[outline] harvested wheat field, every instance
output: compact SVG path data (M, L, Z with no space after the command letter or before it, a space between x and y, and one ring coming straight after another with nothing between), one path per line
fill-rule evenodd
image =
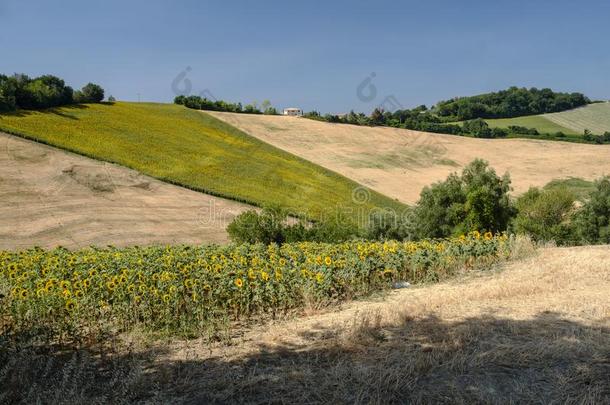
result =
M212 347L197 340L145 345L131 338L116 344L121 354L100 356L98 351L78 351L69 353L36 355L26 352L15 354L5 366L19 371L3 381L8 399L20 398L32 403L41 398L71 402L88 402L104 392L104 400L187 403L581 403L589 404L608 403L610 396L610 247L546 248L527 258L507 264L495 271L469 273L445 283L397 290L384 297L346 304L338 310L329 312L311 310L308 317L275 322L245 330L232 340L233 344L218 344ZM28 381L37 381L37 387L29 389Z
M341 174L386 195L407 203L416 202L423 187L437 181L444 180L449 173L459 170L475 158L484 158L500 174L509 171L515 193L522 193L532 186L542 186L556 178L580 177L588 181L610 173L610 145L593 145L520 139L482 139L429 133L384 127L369 127L326 123L303 118L278 116L209 112L214 116L262 140Z
M182 243L225 242L229 239L224 227L236 216L250 206L211 196L168 184L116 165L97 161L37 143L0 133L0 243L0 249L17 249L35 246L77 248L91 245L104 246L146 245L156 243Z

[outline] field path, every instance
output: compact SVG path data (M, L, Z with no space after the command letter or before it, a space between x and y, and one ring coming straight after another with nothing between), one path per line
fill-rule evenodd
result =
M459 170L475 158L487 159L500 175L509 171L515 192L522 193L532 186L542 186L554 179L576 177L591 180L610 173L610 145L593 145L520 139L479 139L383 127L369 127L326 123L303 118L216 112L208 112L216 117L262 140L341 174L386 195L407 203L416 202L423 187L443 179L450 173Z
M51 248L59 245L69 248L77 248L91 245L104 246L110 244L115 246L181 243L222 243L228 240L225 228L234 216L249 208L247 205L215 197L158 181L135 171L112 164L98 161L0 132L0 249L17 249L38 246Z

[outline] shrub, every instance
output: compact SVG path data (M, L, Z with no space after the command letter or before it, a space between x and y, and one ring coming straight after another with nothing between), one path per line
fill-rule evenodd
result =
M590 195L590 198L586 201L576 217L576 227L578 235L582 242L589 244L606 244L610 243L610 177L605 177L595 182L596 188Z
M574 238L573 227L571 221L571 216L574 211L574 205L576 198L574 193L564 187L541 190L537 188L530 188L527 192L517 199L516 205L518 213L514 221L514 227L516 232L529 235L536 241L554 241L559 244L569 244L574 242Z
M261 243L265 244L274 243L281 244L285 242L291 243L304 241L325 242L329 243L346 241L359 236L358 228L352 221L347 218L339 216L332 220L320 221L312 224L302 220L289 225L286 212L277 206L265 207L260 213L254 210L247 211L237 216L227 228L231 240L236 243Z
M411 211L403 213L404 215L400 216L394 210L385 210L379 209L372 212L369 217L369 222L367 226L366 233L367 238L373 240L409 240L413 239L413 227L411 215Z
M509 198L510 184L510 178L507 173L502 178L498 177L493 169L484 160L476 159L463 169L462 175L452 174L443 182L439 182L423 189L418 203L414 211L414 221L415 237L420 238L427 238L446 237L474 230L484 230L494 232L500 232L506 230L509 223L515 212Z
M463 132L470 134L475 137L480 138L492 138L492 131L487 123L482 119L479 118L463 122Z

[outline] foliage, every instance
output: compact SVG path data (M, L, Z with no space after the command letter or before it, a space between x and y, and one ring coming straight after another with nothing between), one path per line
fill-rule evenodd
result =
M483 119L477 118L477 119L466 121L463 124L462 128L464 133L468 133L477 138L490 138L505 137L508 135L508 131L502 128L490 128L489 126Z
M79 91L74 94L74 101L78 103L97 103L101 102L104 98L104 90L98 85L92 83L88 83Z
M580 93L559 93L547 88L543 89L510 87L506 90L474 96L457 98L451 100L439 102L435 107L435 111L442 117L451 117L459 121L477 118L506 118L564 111L588 104L592 101Z
M589 198L584 204L582 208L577 214L575 219L577 231L581 241L586 244L610 244L610 177L605 177L595 182L596 189L590 194Z
M0 75L0 112L13 111L17 109L44 109L72 104L75 102L100 102L103 98L103 89L97 85L89 84L82 89L87 91L88 97L86 100L80 100L81 92L74 94L73 89L65 84L64 80L52 75L44 75L33 79L23 74L16 74L11 76ZM102 98L98 99L101 91Z
M370 199L360 205L352 200L352 191L360 185L335 173L258 140L207 114L177 105L117 102L113 104L92 104L76 107L64 107L48 111L25 114L5 114L0 121L0 129L97 159L117 163L162 180L207 193L261 206L277 204L294 215L318 219L328 210L336 207L351 211L355 217L359 210L369 210L376 207L387 207L400 210L404 205L373 191L369 192Z
M374 210L369 216L369 220L366 231L367 238L371 240L414 240L414 233L412 219L412 210L404 211L401 216L394 210Z
M262 104L261 103L262 110L257 107L256 103L248 104L244 106L240 103L232 103L221 100L211 100L197 96L187 96L181 95L174 98L174 104L183 105L189 108L201 110L205 110L240 113L258 114L277 115L278 113L276 108L272 106L268 100L264 100Z
M505 235L481 235L476 232L456 239L415 242L372 242L356 241L337 244L309 243L258 245L214 246L137 247L122 249L88 249L72 252L60 248L48 251L36 249L19 252L0 252L0 291L5 296L0 302L1 335L7 338L48 342L58 339L100 339L107 333L115 333L141 327L171 335L216 334L220 325L262 314L274 314L309 305L319 306L364 295L390 286L392 281L407 280L413 283L440 280L466 265L489 264L508 255L510 244Z
M530 235L536 241L554 241L559 244L570 244L574 240L571 216L575 209L574 205L576 197L575 194L565 187L554 187L547 189L531 188L516 200L516 205L518 213L514 221L514 227L516 232Z
M502 178L498 177L493 169L489 167L487 162L477 159L465 167L461 175L451 174L445 181L436 183L423 189L417 205L414 210L414 222L415 234L417 238L430 238L445 237L478 229L497 232L506 230L509 222L515 212L508 194L510 190L510 177L506 173Z
M333 243L353 239L359 235L359 231L349 218L334 218L334 220L322 220L311 224L303 220L290 224L287 212L277 205L265 207L260 213L254 210L247 211L237 216L227 227L227 231L232 241L236 243L261 243L265 244L276 243L310 241Z

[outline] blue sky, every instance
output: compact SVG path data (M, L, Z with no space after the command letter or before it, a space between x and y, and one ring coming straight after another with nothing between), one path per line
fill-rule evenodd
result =
M0 73L22 72L33 76L45 73L57 74L76 89L89 81L97 82L118 99L151 101L170 102L176 91L189 88L182 79L172 89L172 84L181 72L190 83L192 95L206 91L218 99L247 102L269 99L278 107L296 106L323 112L370 111L390 95L406 108L458 96L497 90L513 85L547 87L562 91L580 91L595 99L610 99L610 2L598 1L327 1L113 1L104 2L0 0ZM376 95L365 89L366 97L358 96L357 87L372 74Z

